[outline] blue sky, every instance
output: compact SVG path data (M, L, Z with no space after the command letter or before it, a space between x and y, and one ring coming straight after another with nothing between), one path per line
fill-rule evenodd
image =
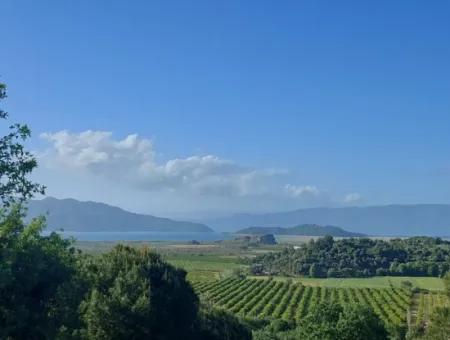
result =
M450 26L448 1L382 1L372 2L350 1L230 1L222 2L200 1L4 1L0 2L0 16L3 28L0 49L0 79L9 85L9 98L3 104L15 120L27 122L35 132L30 146L39 156L41 165L35 177L46 184L50 195L99 200L134 210L173 216L220 214L242 211L272 211L314 206L370 205L396 203L450 203Z

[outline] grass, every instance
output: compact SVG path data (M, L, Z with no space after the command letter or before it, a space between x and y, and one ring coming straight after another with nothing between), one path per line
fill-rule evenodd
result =
M165 259L174 266L185 269L188 273L187 280L194 281L206 281L218 279L231 274L234 269L244 267L236 261L238 261L237 256L227 255L212 255L177 253L171 253L166 255L165 254Z
M193 245L180 242L148 241L133 241L127 242L107 241L103 242L91 241L76 242L76 247L89 254L96 255L109 251L118 243L126 244L135 247L149 247L159 253L170 263L178 268L182 268L188 272L187 279L191 281L209 281L219 279L232 273L233 269L243 267L239 262L239 257L245 255L245 252L232 249L219 247L214 244L209 244Z
M444 291L444 286L443 282L440 278L432 277L410 277L384 276L382 277L360 278L327 278L323 279L319 278L292 278L293 281L300 282L305 285L326 287L345 288L352 287L383 288L389 288L390 286L401 287L402 281L409 281L414 285L412 286L433 291ZM287 280L287 277L273 277L277 280ZM268 277L257 277L256 278L265 279Z
M136 242L120 242L137 247L147 246L161 254L169 262L177 267L185 269L188 273L188 281L207 281L219 279L229 275L234 269L244 267L240 259L246 257L252 257L265 252L277 250L283 246L272 246L242 249L238 247L233 247L227 244L218 245L213 243L197 245L192 245L180 242L134 241ZM441 279L432 277L374 277L370 278L331 278L327 279L305 278L293 278L294 281L299 281L306 285L328 287L356 287L379 288L388 288L392 285L400 288L402 281L409 281L416 287L433 291L443 291L444 287ZM95 255L109 250L119 242L85 242L76 242L77 247L88 253ZM305 242L312 238L303 236L283 236L287 238L281 242ZM286 277L275 277L276 280L286 280ZM263 279L265 277L257 277Z

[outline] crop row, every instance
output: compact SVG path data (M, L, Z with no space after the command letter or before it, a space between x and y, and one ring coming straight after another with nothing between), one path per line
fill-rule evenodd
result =
M292 281L283 281L252 279L242 279L230 278L225 280L194 284L194 289L208 301L219 307L241 316L260 319L264 318L269 319L299 320L306 316L312 306L321 303L362 304L371 307L385 323L397 325L405 324L407 312L410 305L411 297L407 290L396 288L377 289L367 288L335 288L304 286L300 283L296 283Z
M416 326L424 325L428 322L430 317L432 313L435 308L440 307L449 306L450 302L446 295L437 293L424 293L420 294L418 307L416 319Z

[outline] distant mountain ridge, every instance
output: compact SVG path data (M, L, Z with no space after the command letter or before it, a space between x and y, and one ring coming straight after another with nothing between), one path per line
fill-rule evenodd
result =
M292 227L251 227L239 230L235 233L242 234L264 234L287 235L317 236L322 236L329 235L337 237L358 237L367 236L367 235L360 233L349 232L339 227L333 226L323 226L312 224L305 224Z
M42 215L47 215L47 230L56 230L63 229L66 231L147 231L170 232L210 232L213 230L204 224L184 221L179 221L148 215L133 213L120 208L97 202L83 202L72 199L59 199L48 197L41 200L33 200L28 203L28 210L27 217L30 218Z
M330 208L317 208L301 209L285 212L262 214L239 214L228 217L205 220L208 225L217 230L224 231L235 231L249 226L275 227L304 224L337 225L348 231L383 236L408 236L417 235L450 237L450 205L438 204L417 204L415 205L395 205L360 207Z

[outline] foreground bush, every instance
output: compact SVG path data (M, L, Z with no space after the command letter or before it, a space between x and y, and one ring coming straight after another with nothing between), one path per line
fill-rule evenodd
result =
M185 279L186 274L183 270L177 269L164 262L160 256L145 249L138 250L130 247L119 245L109 253L103 255L97 260L92 262L89 267L91 287L86 299L81 303L82 317L86 325L85 337L92 339L120 339L135 338L173 339L192 334L197 316L198 304L198 299L190 285Z
M223 339L230 340L248 340L252 339L251 331L241 324L237 318L230 314L222 310L209 309L200 311L196 339L199 340L219 340Z
M22 210L17 206L7 214L0 217L0 339L50 339L55 337L61 327L72 322L71 318L76 312L77 306L70 306L67 291L74 281L77 257L69 241L61 239L58 235L53 233L49 236L40 236L45 224L43 219L37 219L27 225L22 220ZM72 310L64 311L68 307Z
M320 304L313 307L306 317L302 319L294 330L281 332L274 332L272 327L254 333L254 340L296 340L298 339L307 340L384 340L388 339L388 334L382 322L376 314L369 308L359 305L346 305L343 307L337 304Z

